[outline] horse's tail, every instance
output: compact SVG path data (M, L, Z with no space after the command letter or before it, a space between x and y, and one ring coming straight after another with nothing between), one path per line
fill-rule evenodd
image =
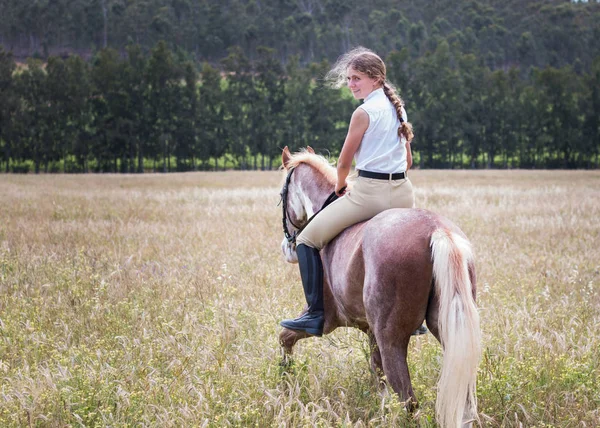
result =
M435 291L440 301L438 327L443 350L443 362L437 389L436 416L441 427L460 427L463 416L477 419L476 376L481 353L481 339L479 315L475 303L474 292L469 273L469 264L472 260L471 244L464 238L446 229L438 229L432 234L431 242Z

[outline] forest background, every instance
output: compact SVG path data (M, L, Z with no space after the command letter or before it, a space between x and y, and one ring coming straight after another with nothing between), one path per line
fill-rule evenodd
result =
M417 166L424 168L599 168L600 157L600 3L559 0L394 0L220 0L38 0L34 1L0 0L0 167L7 172L129 172L240 168L276 168L281 147L288 145L295 149L309 144L322 153L339 154L352 110L358 105L346 90L327 89L322 78L338 55L359 44L375 50L387 62L389 79L398 87L416 132L413 148Z

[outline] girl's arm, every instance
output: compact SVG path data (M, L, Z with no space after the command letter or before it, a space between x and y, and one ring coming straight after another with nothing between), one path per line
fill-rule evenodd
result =
M351 118L348 132L337 163L337 183L335 189L337 196L341 196L346 192L340 193L341 189L346 186L346 179L350 171L355 152L356 152L369 125L369 118L367 113L362 108L356 109Z
M407 158L407 171L412 167L413 161L411 148L410 141L407 140L406 144Z

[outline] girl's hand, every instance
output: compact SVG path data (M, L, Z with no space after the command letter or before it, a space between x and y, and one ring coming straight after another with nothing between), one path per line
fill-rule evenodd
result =
M338 197L339 197L343 196L346 192L347 184L345 180L344 182L340 184L339 182L336 184L335 188L335 192Z

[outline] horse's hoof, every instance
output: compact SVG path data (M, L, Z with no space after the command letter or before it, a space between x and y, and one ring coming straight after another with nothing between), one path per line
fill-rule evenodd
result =
M281 359L279 363L279 372L280 376L283 376L287 374L294 374L295 370L294 369L295 367L294 360L291 355L290 355L285 354Z

